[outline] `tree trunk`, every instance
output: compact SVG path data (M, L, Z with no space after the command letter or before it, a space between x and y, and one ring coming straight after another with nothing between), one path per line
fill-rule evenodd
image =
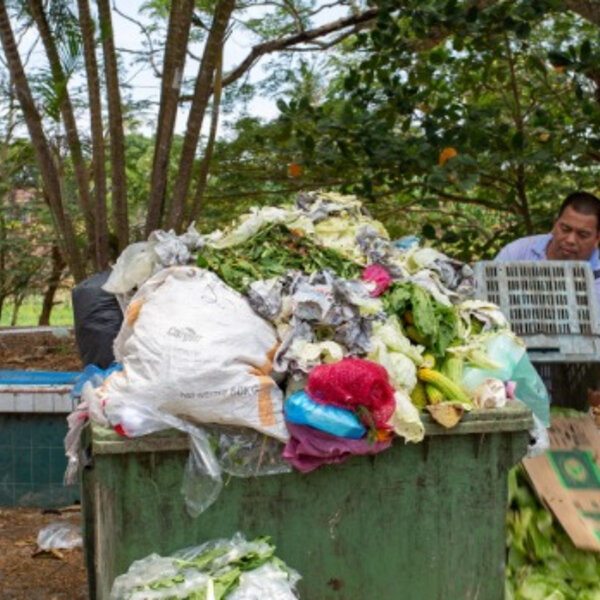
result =
M197 187L192 208L190 212L190 223L197 218L200 211L204 194L206 188L208 175L213 152L219 118L219 113L222 90L222 52L218 58L215 70L215 76L213 102L209 136L200 168Z
M109 239L106 204L106 180L104 138L102 120L102 110L100 92L100 86L95 48L95 41L94 26L89 9L88 0L77 0L79 19L82 36L88 91L92 145L92 168L94 184L95 225L95 244L97 251L97 263L101 271L108 266L109 256Z
M54 303L54 298L60 282L61 276L65 267L65 263L58 247L56 245L52 247L52 270L48 278L46 290L44 292L42 308L38 322L39 326L49 325L51 313Z
M68 213L64 209L60 182L48 143L42 127L41 117L34 103L28 83L18 51L4 1L0 3L0 36L9 72L15 88L31 140L40 170L56 228L59 234L59 239L70 269L75 281L81 281L85 276L85 270L77 244L74 229Z
M184 69L186 52L194 6L194 0L180 0L172 3L165 50L157 128L146 225L146 236L160 227L165 205L165 198L168 176L169 159L179 101L182 74Z
M193 99L188 118L187 126L178 171L169 218L168 227L179 231L183 220L184 209L188 192L201 128L206 108L211 92L211 86L215 67L218 57L221 53L227 27L234 5L234 0L219 0L216 5L213 22L209 33L195 86Z
M129 233L125 165L125 149L122 113L117 64L111 16L111 10L108 0L96 0L99 12L104 61L109 122L110 140L113 227L117 237L119 253L127 246Z
M11 327L15 327L17 325L18 315L21 306L24 300L25 296L24 292L14 295L14 301L12 314L10 324Z
M61 98L60 107L72 160L75 177L77 183L79 201L85 220L88 240L94 240L95 223L90 190L90 183L86 165L83 156L82 149L71 100L67 87L67 83L53 36L43 9L42 0L28 0L30 9L39 31L46 53L51 68L54 86L58 89ZM97 255L94 248L96 244L92 243L94 261L96 270L101 266L97 262Z

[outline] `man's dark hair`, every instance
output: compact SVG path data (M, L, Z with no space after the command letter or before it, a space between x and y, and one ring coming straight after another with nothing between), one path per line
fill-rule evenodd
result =
M586 215L595 215L596 219L596 229L600 231L600 199L590 193L578 191L570 194L566 197L561 206L558 215L559 218L567 207L571 206L576 212Z

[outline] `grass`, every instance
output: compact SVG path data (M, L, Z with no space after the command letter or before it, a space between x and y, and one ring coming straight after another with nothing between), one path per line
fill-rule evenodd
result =
M50 323L51 326L73 326L73 312L69 293L65 292L56 295L55 304L51 312ZM16 325L22 327L37 326L42 307L42 296L32 296L26 298L19 310ZM3 304L2 313L0 320L0 326L5 327L10 326L12 317L14 304L8 301Z

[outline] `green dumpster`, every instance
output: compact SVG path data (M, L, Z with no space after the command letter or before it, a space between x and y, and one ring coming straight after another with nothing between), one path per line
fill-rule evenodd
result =
M189 518L180 492L188 446L187 436L173 430L130 440L93 424L83 434L82 496L86 555L91 600L107 600L114 577L126 571L133 561L152 553L165 554L215 538L230 537L239 530L249 537L269 535L277 547L277 555L303 575L298 588L303 600L504 600L505 520L508 469L524 456L532 423L530 411L517 402L511 408L468 413L457 427L447 431L425 417L427 436L421 444L405 444L399 439L387 450L373 457L354 457L341 464L323 467L309 474L294 473L248 478L227 477L219 499L196 519Z

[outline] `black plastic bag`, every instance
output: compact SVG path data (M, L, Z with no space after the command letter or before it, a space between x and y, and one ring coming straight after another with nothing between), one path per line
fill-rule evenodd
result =
M123 314L115 296L105 291L101 287L109 277L110 270L95 274L73 288L72 293L76 342L83 365L94 364L103 369L107 368L114 361L113 342L120 329L123 318Z

